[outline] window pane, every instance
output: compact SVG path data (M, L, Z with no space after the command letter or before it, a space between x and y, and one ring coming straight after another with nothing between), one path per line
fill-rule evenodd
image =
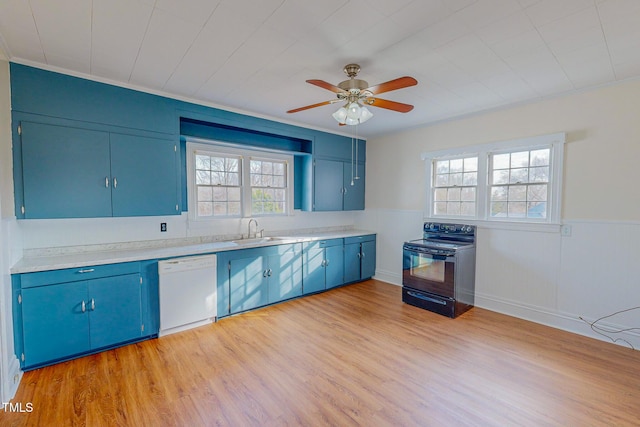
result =
M219 203L214 201L213 206L214 217L218 215L223 216L227 214L227 204L224 202Z
M527 217L532 218L546 218L546 206L547 206L546 202L529 202L527 210Z
M448 191L447 200L450 201L458 201L460 200L461 190L460 188L449 188Z
M491 200L494 201L506 201L508 197L508 187L504 186L499 186L497 187L492 187L491 190Z
M205 155L196 155L196 160L195 165L196 169L200 169L209 170L210 168L210 157Z
M462 172L463 170L463 159L453 159L455 160L450 160L449 170L451 174L452 173Z
M550 155L550 149L544 149L538 150L531 151L531 166L544 166L549 165Z
M228 205L228 211L229 215L239 216L241 213L241 206L240 202L229 202Z
M510 156L507 152L507 154L502 154L494 155L493 158L493 169L505 169L509 168L510 164Z
M536 167L529 169L529 173L530 177L529 182L548 182L549 180L549 168L545 166L546 167Z
M505 202L492 202L491 205L490 211L490 215L493 217L506 217L507 215L507 203Z
M436 161L436 165L435 169L437 174L448 173L449 171L449 161L447 160L443 160L441 161Z
M225 169L224 165L225 161L225 159L220 157L211 157L211 170L214 171L224 171Z
M528 182L528 169L526 168L521 168L519 169L513 169L511 170L510 179L509 183L524 183Z
M273 180L272 184L274 187L278 187L281 188L285 187L285 181L283 176L273 176Z
M511 153L511 159L510 166L511 168L515 168L528 167L529 165L529 153L530 152L526 151L525 152L521 152Z
M198 187L197 188L197 200L200 201L213 201L213 195L212 188L210 187L204 187L200 186Z
M531 202L539 202L547 200L547 185L529 185L527 191L527 200Z
M508 205L508 216L511 217L525 217L526 213L526 203L524 202L509 202Z
M200 202L197 204L198 208L198 216L212 216L213 214L213 203L209 202Z
M473 171L477 171L478 160L476 156L471 158L465 158L464 161L464 171L467 172Z
M442 215L446 214L446 202L435 202L434 205L434 214L437 215Z
M477 184L477 172L470 172L468 173L464 173L463 176L463 182L462 184L466 186L476 186Z
M241 198L241 191L239 187L237 188L227 188L227 196L229 201L240 202Z
M436 189L434 193L434 200L437 201L445 201L447 197L447 189Z
M196 185L207 185L211 183L211 179L210 174L208 171L202 171L198 170L197 172L196 170Z
M227 158L226 161L226 171L237 172L239 171L239 160L234 158Z
M470 216L475 216L475 203L467 202L462 202L461 205L461 215Z
M461 200L464 201L474 201L475 203L476 197L476 188L462 188L461 191Z
M495 185L503 184L507 184L508 183L509 175L509 171L507 170L498 170L493 172L493 176L492 183Z
M450 215L460 215L460 203L456 202L450 202L448 203L447 204L447 214Z
M440 174L436 175L436 182L435 184L437 187L448 186L449 175L447 174Z
M527 187L523 185L520 185L516 186L511 186L509 187L508 196L508 200L511 201L526 201L526 191Z
M461 186L463 181L463 174L461 173L452 173L450 176L449 186Z

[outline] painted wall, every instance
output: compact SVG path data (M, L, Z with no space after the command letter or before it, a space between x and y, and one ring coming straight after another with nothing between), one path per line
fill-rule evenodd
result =
M379 232L378 265L377 277L399 285L401 278L401 247L403 240L420 237L425 207L426 181L424 162L419 159L422 152L563 132L567 133L563 189L562 222L571 226L571 236L561 236L559 231L528 231L505 227L489 227L479 223L477 258L476 304L483 307L599 338L578 316L591 320L640 305L639 266L640 246L640 206L637 187L640 177L640 83L636 80L583 92L371 139L367 143L367 176L366 211L356 218L358 226L373 228ZM603 324L621 328L640 328L640 309L607 318ZM640 349L640 335L635 332L617 334Z

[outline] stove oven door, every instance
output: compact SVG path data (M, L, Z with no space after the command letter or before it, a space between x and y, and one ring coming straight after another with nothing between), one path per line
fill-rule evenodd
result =
M403 277L402 282L403 286L449 298L454 298L455 294L454 285L455 261L455 254L447 255L434 254L430 253L428 249L406 248L403 249Z

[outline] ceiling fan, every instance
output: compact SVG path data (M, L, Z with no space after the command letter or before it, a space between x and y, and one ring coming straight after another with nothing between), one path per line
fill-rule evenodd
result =
M290 110L286 113L294 113L313 108L340 102L345 102L344 106L334 113L333 117L342 125L356 125L364 122L374 115L365 106L372 106L404 113L411 111L414 107L411 105L383 99L375 97L379 94L412 86L418 83L416 79L406 76L373 86L369 86L368 82L355 78L360 70L359 64L349 64L344 67L344 71L350 79L341 82L336 86L325 81L314 79L306 82L336 93L337 99L322 102Z

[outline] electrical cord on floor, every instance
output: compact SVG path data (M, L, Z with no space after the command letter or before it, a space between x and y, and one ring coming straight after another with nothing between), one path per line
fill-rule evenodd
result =
M626 343L631 349L635 350L635 347L631 343L626 340L622 338L615 338L607 334L614 334L636 330L640 330L640 327L627 328L623 329L606 329L600 326L596 325L600 321L614 316L619 314L636 310L640 309L640 306L627 309L621 310L605 316L599 318L592 322L588 321L581 316L579 316L579 319L588 324L593 331L598 334L607 338L613 342L613 343L622 342Z

